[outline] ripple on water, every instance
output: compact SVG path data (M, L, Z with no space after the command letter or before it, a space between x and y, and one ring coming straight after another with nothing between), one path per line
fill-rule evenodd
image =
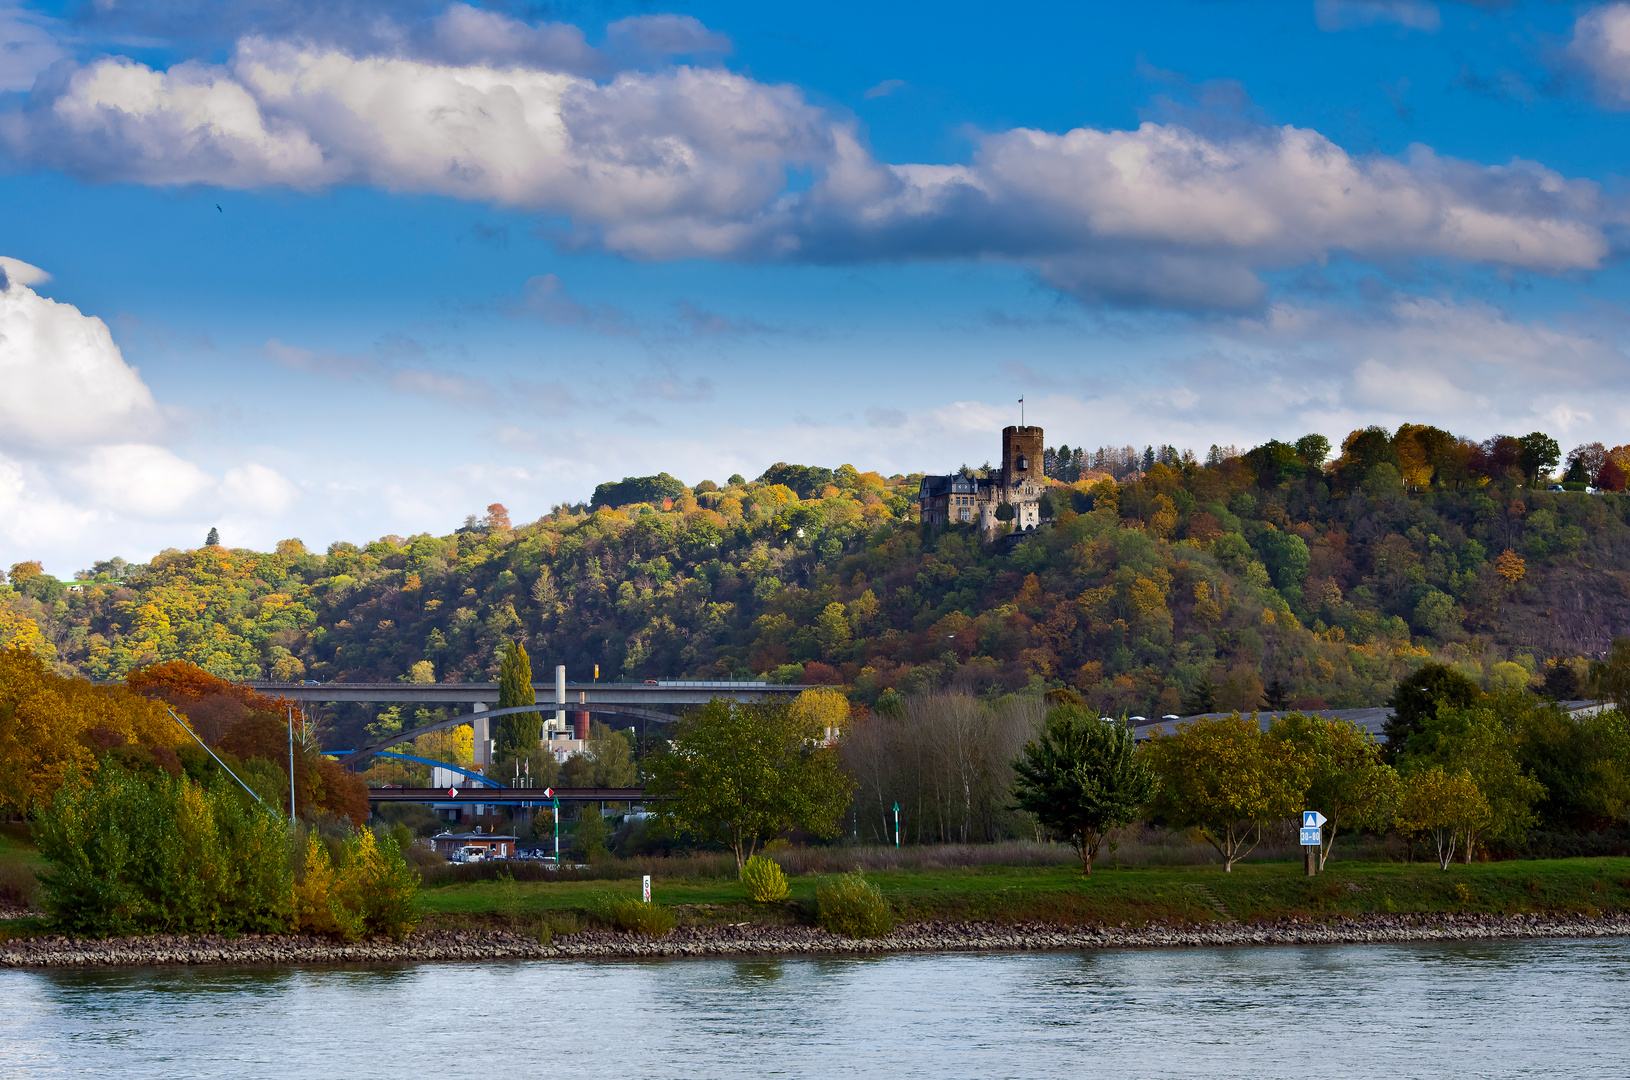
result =
M435 964L363 969L160 969L0 973L0 1078L43 1077L439 1077L475 1070L578 1077L1248 1077L1610 1076L1624 1072L1630 941L1495 942L996 955L907 955L843 958Z

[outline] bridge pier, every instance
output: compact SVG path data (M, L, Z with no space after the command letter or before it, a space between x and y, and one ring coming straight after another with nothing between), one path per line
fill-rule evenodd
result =
M490 717L478 716L472 719L474 735L473 755L477 764L484 767L490 767L492 763L492 738ZM477 714L488 712L488 706L481 702L475 702L472 709Z

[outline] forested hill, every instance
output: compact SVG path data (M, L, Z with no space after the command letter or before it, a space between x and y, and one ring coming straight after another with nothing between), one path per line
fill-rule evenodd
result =
M559 509L542 520L512 528L500 506L448 536L390 537L315 553L291 539L269 553L213 547L165 552L146 566L107 563L68 586L19 563L0 599L0 642L32 647L64 668L104 680L152 662L184 658L226 678L492 680L503 641L524 639L538 672L563 662L575 680L599 665L602 679L763 677L845 683L862 702L950 683L982 691L1070 684L1106 713L1160 714L1272 704L1354 706L1384 702L1397 678L1433 655L1458 665L1486 685L1538 684L1554 656L1578 670L1630 624L1630 497L1538 490L1518 466L1467 471L1418 465L1406 438L1371 434L1369 450L1353 440L1335 463L1280 443L1204 464L1172 455L1118 481L1089 478L1048 491L1054 522L1004 555L961 526L927 534L914 519L917 478L780 466L758 481L688 489L666 476L602 486L603 502L630 491L655 501Z

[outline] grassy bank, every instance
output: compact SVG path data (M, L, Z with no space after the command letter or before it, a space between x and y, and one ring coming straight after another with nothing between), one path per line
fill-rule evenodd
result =
M1630 857L1458 864L1445 873L1434 864L1333 863L1316 878L1305 877L1299 864L1245 863L1230 874L1205 866L1097 870L1089 880L1069 865L935 867L876 871L868 874L903 920L1032 922L1139 926L1158 921L1198 923L1232 919L1245 922L1387 913L1596 913L1630 909ZM429 926L468 922L523 926L553 913L587 913L604 895L637 896L638 881L602 879L566 881L471 881L426 888L421 895ZM668 876L653 873L653 901L675 908L681 923L802 922L811 918L818 876L792 876L789 901L764 907L747 903L741 886L728 877Z
M567 931L575 924L591 924L608 897L637 897L643 873L653 876L653 900L672 909L681 925L812 923L816 889L823 875L861 866L902 920L982 921L1142 927L1154 923L1261 922L1375 914L1586 914L1630 910L1630 858L1612 857L1473 863L1440 870L1435 863L1335 860L1318 877L1305 878L1299 861L1244 862L1227 874L1218 865L1165 863L1113 869L1101 866L1085 880L1068 849L1052 845L1013 844L907 849L808 848L779 853L789 874L790 896L782 905L749 904L727 854L609 861L581 871L550 874L535 863L427 867L420 897L426 928L493 927L535 932L548 923ZM0 893L38 896L32 873L42 865L21 826L0 826ZM42 920L0 920L0 939L50 932Z

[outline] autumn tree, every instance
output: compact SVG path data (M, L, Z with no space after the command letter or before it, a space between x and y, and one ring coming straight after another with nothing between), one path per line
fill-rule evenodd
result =
M1080 705L1061 705L1050 709L1038 738L1027 743L1013 764L1015 804L1045 825L1069 839L1082 861L1082 875L1089 875L1106 832L1131 824L1144 804L1153 796L1156 784L1153 772L1136 752L1131 731L1119 723L1106 723Z
M1256 847L1267 822L1295 814L1308 784L1308 764L1302 751L1290 742L1268 738L1255 718L1237 715L1187 722L1171 734L1157 733L1147 746L1148 760L1161 785L1153 805L1156 812L1174 826L1194 826L1224 859L1225 872Z
M763 843L794 827L824 838L835 836L853 791L853 782L841 767L836 750L826 744L818 718L794 710L789 704L747 704L715 699L702 709L677 721L668 750L650 760L646 796L659 801L662 816L679 829L703 840L724 843L735 855L739 871Z
M1489 820L1489 804L1468 772L1450 772L1437 765L1411 773L1404 782L1397 814L1397 824L1404 832L1431 835L1441 869L1447 870L1462 836L1474 833Z
M1355 830L1383 826L1393 812L1398 793L1398 774L1382 760L1381 749L1370 734L1349 721L1314 717L1296 713L1276 719L1269 731L1271 738L1298 748L1306 765L1308 785L1302 799L1304 809L1315 809L1327 816L1329 828L1318 857L1321 870L1329 857L1339 828L1346 827Z
M112 749L124 747L164 753L174 762L174 751L188 743L188 736L167 714L162 706L121 687L98 687L87 680L59 677L33 652L22 648L0 650L0 779L0 810L7 816L25 816L51 803L68 770L75 769L84 777L94 777L101 757Z
M1499 839L1519 840L1537 820L1533 805L1546 794L1543 786L1526 774L1519 759L1516 736L1504 721L1514 710L1497 699L1485 699L1471 708L1441 708L1436 716L1426 719L1399 757L1399 769L1406 775L1432 766L1453 774L1471 777L1484 800L1485 814L1464 826L1464 857L1469 863L1477 842L1485 834ZM1525 707L1527 695L1519 691L1513 695Z

